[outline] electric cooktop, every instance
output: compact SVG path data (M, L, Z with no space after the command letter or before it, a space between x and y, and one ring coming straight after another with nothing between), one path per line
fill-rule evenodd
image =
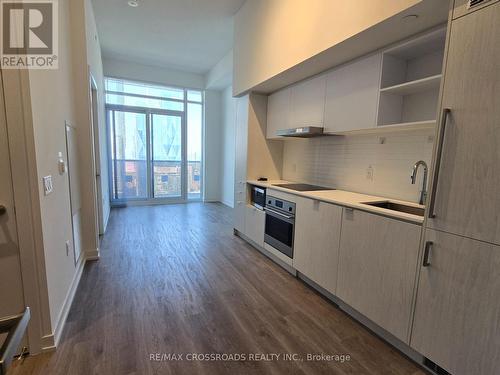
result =
M296 191L303 191L301 192L310 191L333 190L335 190L335 189L308 184L296 183L290 183L288 184L273 184L273 186L284 188Z

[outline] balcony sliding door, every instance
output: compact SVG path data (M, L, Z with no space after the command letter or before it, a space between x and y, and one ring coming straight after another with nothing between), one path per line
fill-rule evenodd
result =
M181 202L187 200L186 124L184 113L173 111L145 110L132 110L109 106L107 111L110 141L112 180L112 200L116 203L124 203L128 201L171 201Z
M148 164L147 159L148 153L147 118L145 113L126 111L108 111L108 122L110 125L111 151L112 186L113 200L120 201L127 200L148 199Z
M157 199L174 198L181 198L185 199L185 193L186 187L184 181L185 172L184 137L185 132L183 128L183 117L179 115L153 113L151 116L151 142L152 148L151 152L152 180L153 185L152 192L152 197Z

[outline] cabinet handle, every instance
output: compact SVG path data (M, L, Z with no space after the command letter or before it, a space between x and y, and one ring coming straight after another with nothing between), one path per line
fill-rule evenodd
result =
M425 245L424 255L423 259L423 263L422 265L423 267L427 267L430 266L429 258L431 247L432 249L433 243L432 241L427 241Z
M429 202L428 217L431 218L435 218L436 214L434 210L435 208L435 201L438 182L439 177L440 167L442 156L442 152L444 141L447 122L448 117L451 111L451 108L443 108L441 119L441 124L439 136L439 142L437 148L435 165L434 166L434 173Z

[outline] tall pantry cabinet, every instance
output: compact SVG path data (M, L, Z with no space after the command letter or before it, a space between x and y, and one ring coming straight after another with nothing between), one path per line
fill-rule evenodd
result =
M424 249L419 280L411 340L411 346L435 363L454 375L478 374L485 375L497 374L500 367L500 106L500 1L476 2L479 6L464 6L464 0L457 0L450 27L441 108L441 119L435 154L433 177L426 223Z
M271 180L281 179L283 144L281 141L266 140L267 96L255 94L249 94L237 99L236 108L235 153L235 161L234 228L238 231L245 234L245 217L249 217L247 211L251 209L248 205L250 201L247 180L255 180L261 177L265 177Z

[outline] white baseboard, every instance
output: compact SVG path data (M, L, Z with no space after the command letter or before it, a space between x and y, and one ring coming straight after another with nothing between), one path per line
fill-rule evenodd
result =
M234 208L234 202L230 201L221 200L221 203L229 207L230 208Z
M85 255L85 259L88 260L99 260L100 256L100 250L98 249L94 249L92 250L86 250Z
M107 212L107 214L103 219L103 234L107 233L106 232L109 221L111 209L110 207Z
M56 323L53 335L43 336L42 341L46 341L45 345L42 344L42 351L46 351L53 350L58 344L62 334L66 321L69 311L72 305L75 294L86 262L86 258L81 257L77 265L75 274L71 283L70 287L68 291L62 308Z

